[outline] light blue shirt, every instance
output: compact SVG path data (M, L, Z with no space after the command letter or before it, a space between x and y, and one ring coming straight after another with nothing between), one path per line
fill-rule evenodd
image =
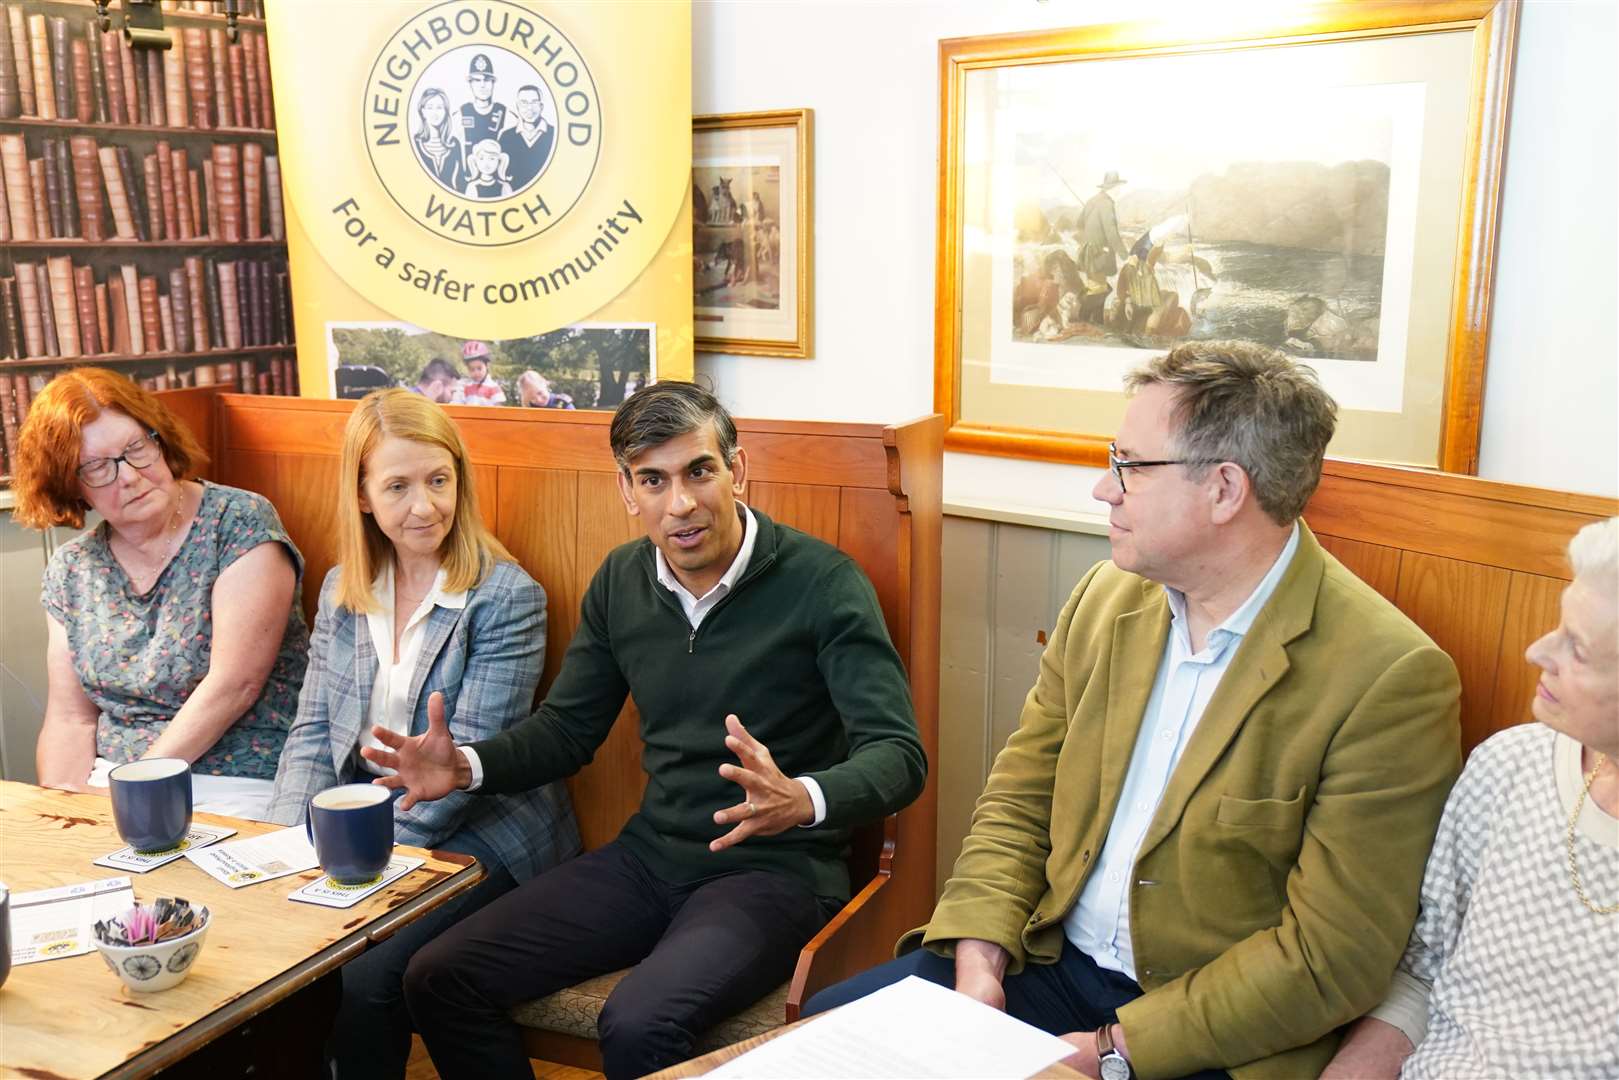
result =
M1178 761L1246 633L1269 599L1296 553L1301 532L1296 521L1289 539L1273 565L1244 603L1209 633L1202 652L1192 653L1184 594L1166 586L1171 624L1121 793L1097 865L1063 924L1066 937L1100 966L1136 978L1129 919L1130 887L1139 850Z

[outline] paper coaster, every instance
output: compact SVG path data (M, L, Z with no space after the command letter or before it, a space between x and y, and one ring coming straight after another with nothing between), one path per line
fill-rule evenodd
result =
M369 881L350 885L334 882L329 876L325 876L292 892L289 896L290 900L338 908L350 907L411 871L423 865L425 860L418 857L395 856L379 876Z
M317 855L303 827L291 827L248 838L186 851L184 856L200 869L231 888L238 888L309 870L318 865Z
M94 865L124 870L139 874L147 872L181 857L188 851L202 848L235 834L237 829L226 827L194 824L178 846L167 851L148 853L137 853L130 846L93 860Z
M122 876L42 890L10 894L10 931L13 964L20 965L86 954L94 951L93 923L123 913L136 902L129 877Z

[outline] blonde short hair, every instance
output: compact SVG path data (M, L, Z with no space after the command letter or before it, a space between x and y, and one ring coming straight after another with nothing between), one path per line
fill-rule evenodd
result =
M480 511L475 483L466 448L455 424L439 406L411 391L396 388L373 391L360 401L349 418L342 443L338 505L338 554L341 570L336 602L355 613L375 610L372 586L377 575L393 554L393 545L359 504L366 460L384 436L392 436L439 447L451 455L456 471L456 513L442 548L446 591L461 592L480 584L496 561L514 561L502 544L487 530Z
M1586 525L1575 534L1568 546L1570 562L1576 577L1594 579L1611 594L1619 585L1619 516Z

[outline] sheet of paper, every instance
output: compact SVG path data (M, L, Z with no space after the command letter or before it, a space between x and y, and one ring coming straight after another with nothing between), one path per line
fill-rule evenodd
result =
M238 888L311 869L318 864L318 857L302 826L296 826L242 840L214 845L198 850L188 850L183 855L205 872L231 888Z
M892 1080L927 1078L972 1078L976 1080L1023 1080L1074 1052L1072 1047L1057 1038L951 990L912 976L831 1012L738 1057L707 1074L711 1077L819 1080L846 1077Z
M10 903L12 963L19 965L80 955L94 951L92 928L95 922L121 914L135 904L135 899L129 876L121 876L42 890L11 894Z
M203 848L235 834L237 830L228 827L193 824L179 846L164 852L138 853L131 847L125 847L95 860L93 864L137 873L144 873L182 857L186 851Z
M366 882L351 885L334 882L329 876L325 876L296 890L289 895L289 900L341 908L349 907L425 863L422 858L395 855L380 875Z

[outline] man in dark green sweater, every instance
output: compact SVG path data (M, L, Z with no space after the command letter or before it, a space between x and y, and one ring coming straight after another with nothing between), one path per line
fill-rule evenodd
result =
M636 965L607 1000L598 1023L605 1071L609 1078L639 1076L688 1058L696 1036L786 980L801 948L849 896L846 851L851 827L897 811L921 793L927 771L904 672L867 578L843 552L741 504L748 461L729 415L712 395L691 383L663 382L635 393L618 409L609 432L626 507L648 534L611 552L585 592L579 626L552 689L535 714L492 739L457 748L450 740L441 703L431 703L429 731L412 738L374 729L389 749L363 751L370 760L398 771L381 782L406 789L400 809L462 789L498 794L526 790L577 771L605 739L628 694L637 701L648 783L641 807L615 841L530 881L448 931L415 956L404 983L411 1014L441 1074L448 1078L530 1077L529 1064L508 1008L605 972Z

